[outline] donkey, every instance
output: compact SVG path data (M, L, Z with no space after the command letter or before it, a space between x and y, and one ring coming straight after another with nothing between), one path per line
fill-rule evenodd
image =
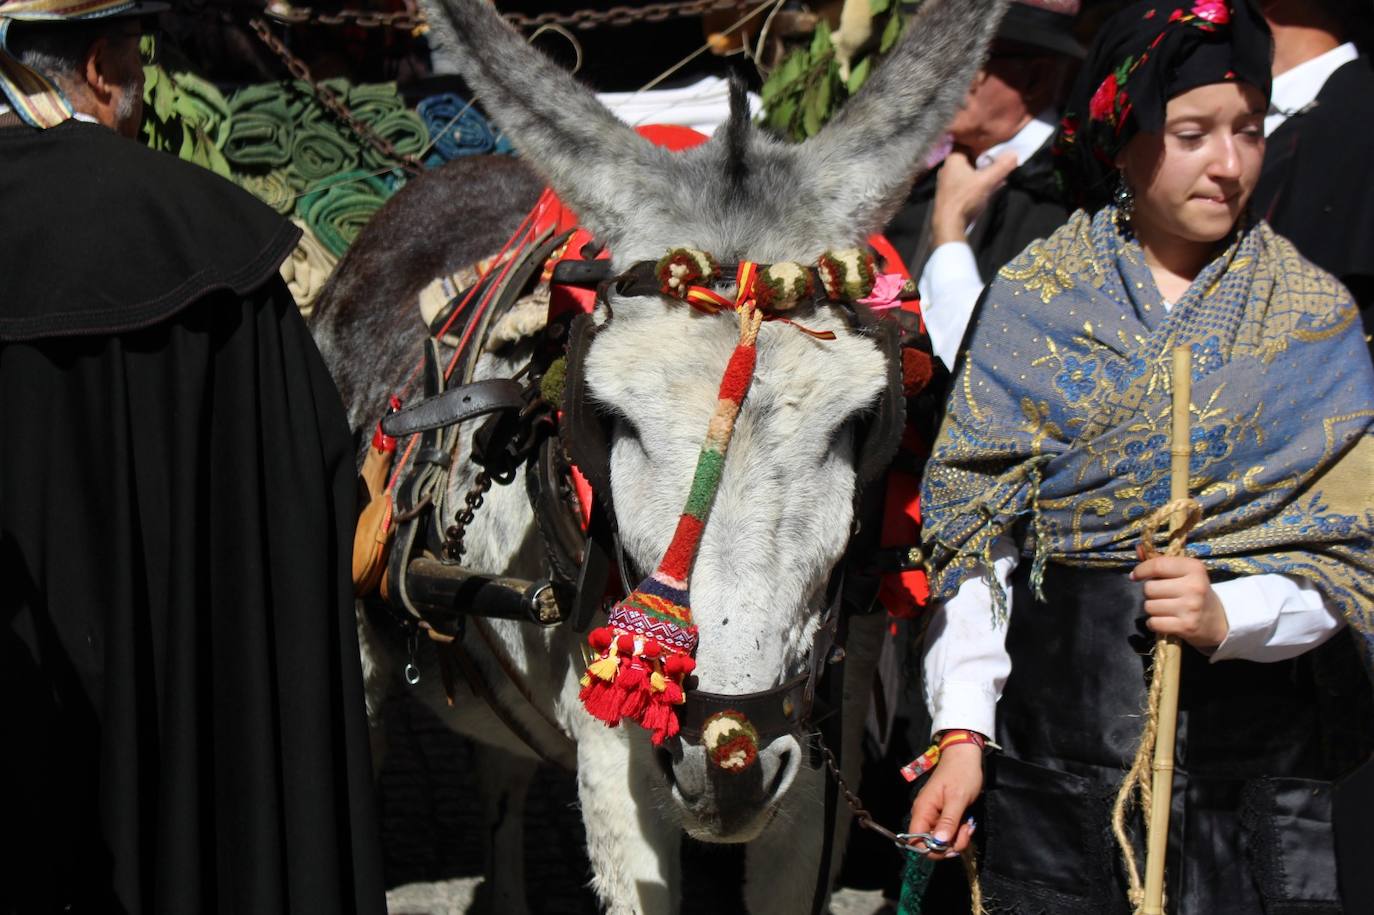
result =
M864 87L819 134L800 146L777 141L754 128L742 103L710 142L677 154L655 147L609 113L586 88L525 44L484 0L443 0L449 22L431 23L460 54L463 76L529 162L611 252L615 270L683 246L710 253L722 262L813 262L826 251L857 247L885 225L979 66L1007 0L926 0L901 41ZM873 410L888 382L887 358L871 338L855 331L838 309L822 305L799 308L795 321L835 339L820 340L780 321L765 323L758 336L757 362L691 574L692 607L700 633L696 670L699 690L734 695L768 690L806 669L829 578L851 535L856 477L855 423ZM822 855L819 816L825 770L803 766L805 733L785 734L760 747L750 779L713 769L703 747L675 738L655 749L637 727L607 728L584 711L578 696L583 654L573 632L491 620L469 647L499 694L534 696L535 704L520 713L554 722L575 741L578 787L596 893L611 913L675 911L679 896L678 849L682 832L713 842L747 842L745 901L752 913L809 910ZM672 537L736 333L735 322L657 295L614 296L595 315L604 325L585 356L587 394L610 420L609 453L618 527L629 561L641 570L654 569ZM355 248L317 304L314 331L358 422L412 366L413 349L379 352L380 337L350 327L401 328L413 304L343 294L361 287L370 233ZM468 530L464 565L494 574L539 579L543 560L531 510L522 488L496 486ZM462 731L529 757L477 703L460 699L449 711L422 652L420 689ZM845 694L862 707L877 650L876 626L851 635ZM529 355L519 344L482 355L476 377L510 377ZM383 673L397 648L363 622L365 672ZM470 430L464 431L449 488L458 495L471 485ZM520 671L518 690L501 669ZM518 887L502 906L519 906Z

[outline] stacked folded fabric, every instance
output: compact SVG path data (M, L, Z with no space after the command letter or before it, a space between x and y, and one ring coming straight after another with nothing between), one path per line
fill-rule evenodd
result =
M395 159L378 151L320 102L311 84L290 80L246 86L226 97L213 84L189 72L168 73L157 66L145 69L145 136L149 146L171 152L230 178L283 215L290 215L306 234L282 270L302 308L307 310L333 267L372 215L406 182L407 174ZM467 101L451 93L427 97L414 111L407 108L394 83L352 85L341 78L320 83L345 104L355 119L389 143L398 155L419 158L432 167L466 155L513 152L512 148Z

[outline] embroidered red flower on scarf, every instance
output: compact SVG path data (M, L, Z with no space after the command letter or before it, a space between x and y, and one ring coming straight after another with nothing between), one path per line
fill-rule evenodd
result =
M1224 0L1201 0L1194 7L1192 11L1197 17L1217 25L1224 25L1230 22L1230 11L1227 4Z
M1092 97L1089 104L1089 115L1091 119L1112 122L1118 88L1117 75L1111 72L1098 88Z

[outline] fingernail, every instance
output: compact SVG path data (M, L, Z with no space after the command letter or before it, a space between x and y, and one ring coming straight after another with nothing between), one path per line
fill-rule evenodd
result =
M952 851L947 854L947 858L959 858L961 854L957 851Z
M950 841L950 837L947 831L937 831L933 834L933 838L942 843L946 843Z
M967 824L969 828L970 833L974 832L978 826L974 817L970 816L967 820Z

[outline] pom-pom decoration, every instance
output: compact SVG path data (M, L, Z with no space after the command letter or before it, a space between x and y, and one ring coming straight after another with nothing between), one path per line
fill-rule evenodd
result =
M726 710L709 717L703 725L702 737L710 763L723 771L735 774L745 771L757 761L759 740L758 732L743 714L732 710Z
M814 288L811 271L800 264L792 262L782 262L762 267L755 285L755 295L757 304L760 308L774 310L788 310L794 307L798 302L811 296Z
M825 252L818 260L817 269L827 296L831 301L858 301L869 296L873 291L876 273L876 261L871 253L857 249Z
M711 255L705 252L687 248L674 248L656 263L655 273L662 293L677 298L685 298L689 288L702 282L715 280L718 274L719 266Z

